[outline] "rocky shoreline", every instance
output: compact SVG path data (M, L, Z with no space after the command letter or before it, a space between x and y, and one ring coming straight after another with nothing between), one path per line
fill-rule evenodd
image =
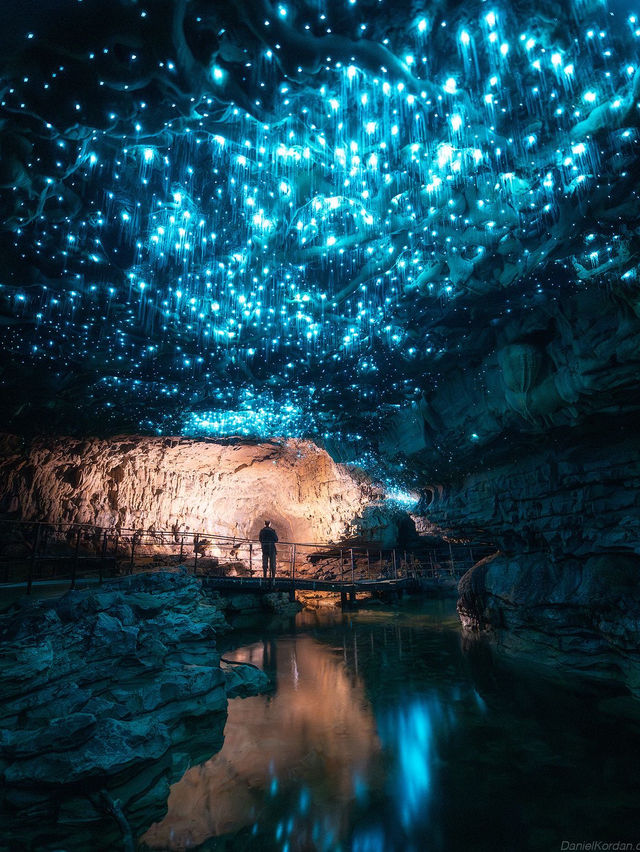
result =
M190 766L215 754L222 745L228 698L256 694L269 688L268 676L252 666L221 663L215 637L231 629L222 610L237 611L241 603L206 597L198 580L184 572L134 575L104 583L98 590L72 591L59 598L43 600L22 599L0 618L0 690L4 698L0 710L0 818L4 824L0 849L72 850L134 848L135 838L164 813L170 785ZM268 602L272 612L289 604L274 594Z
M480 562L464 575L459 584L458 612L466 635L487 637L502 651L600 680L621 683L635 698L640 698L640 650L637 642L640 631L640 587L638 583L640 555L619 553L594 555L586 559L568 559L554 563L543 554L498 555Z

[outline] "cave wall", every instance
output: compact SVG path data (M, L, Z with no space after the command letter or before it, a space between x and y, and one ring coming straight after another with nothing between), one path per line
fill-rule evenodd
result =
M107 440L62 438L38 439L24 447L18 438L5 437L0 450L0 502L6 513L28 520L77 523L126 529L193 531L241 537L256 538L265 518L272 520L281 540L314 543L334 541L360 530L359 520L365 513L369 519L369 535L384 535L384 515L370 509L382 495L369 481L334 463L327 453L311 443L297 440L276 440L260 443L231 439L219 441L123 436Z
M444 349L434 357L436 375L418 403L399 412L390 423L383 448L390 457L400 447L404 463L421 472L425 496L419 528L435 525L453 535L495 544L501 556L478 568L461 586L460 613L466 630L489 636L506 650L566 663L572 667L621 679L636 692L640 683L637 649L640 645L640 395L640 317L635 286L621 280L605 286L595 277L575 285L558 275L553 301L531 292L526 301L515 298L499 319L482 324L477 319L457 329L458 349ZM431 333L444 339L452 330L444 325Z
M640 653L639 649L640 617L640 556L627 553L605 552L581 558L568 556L560 561L549 560L543 551L507 555L501 554L477 564L460 580L458 610L466 636L489 637L501 651L571 670L580 674L622 684L634 695L640 699Z
M549 561L558 562L571 557L586 558L593 554L615 553L640 554L640 444L633 436L621 437L612 445L593 437L578 448L572 449L549 442L531 449L528 455L516 453L511 459L482 472L474 472L459 480L431 490L432 500L426 514L430 521L473 538L481 536L495 542L504 554L544 553Z
M602 431L572 449L549 442L525 455L431 491L432 501L426 515L430 522L463 535L495 541L499 554L474 566L460 581L458 609L466 633L490 638L501 650L621 683L640 697L640 446L635 435L617 435L611 422L607 441Z
M456 324L444 318L428 330L435 352L428 384L424 382L421 398L411 406L405 406L388 420L380 451L392 458L401 453L414 468L444 477L480 469L489 470L517 448L521 457L528 457L542 438L556 444L559 458L587 444L595 432L604 446L617 441L622 426L640 416L640 306L638 288L621 282L584 288L559 280L552 300L530 288L497 306L488 297L483 306L469 303ZM491 316L499 309L500 317Z

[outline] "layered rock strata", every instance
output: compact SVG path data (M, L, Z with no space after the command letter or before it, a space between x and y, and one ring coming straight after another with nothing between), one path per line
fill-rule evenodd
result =
M468 478L451 487L433 490L433 500L427 511L430 521L473 538L481 537L495 542L501 553L493 559L481 562L461 581L459 609L465 629L491 636L507 651L524 653L601 677L622 680L634 694L640 695L640 451L634 438L629 436L612 447L585 443L579 452L563 451L551 446Z
M379 537L388 520L370 508L382 497L381 490L341 465L335 464L327 453L311 443L298 440L276 440L260 443L231 439L217 441L127 436L108 439L39 439L24 447L19 439L4 438L0 455L0 504L22 519L87 524L116 529L165 530L180 532L204 532L242 538L256 538L265 518L271 519L282 540L312 543L334 541L360 530L366 513L368 533Z
M0 690L4 698L0 710L0 749L1 807L6 836L25 848L105 849L132 848L133 838L164 813L170 785L194 762L200 762L218 751L222 743L228 696L261 692L269 685L265 674L250 666L221 670L215 639L217 632L228 629L223 614L203 598L199 582L183 573L133 576L107 583L97 592L71 592L56 600L24 601L0 619Z
M617 554L592 555L585 560L568 558L559 563L551 561L544 553L494 557L477 564L460 581L458 609L465 632L489 635L504 651L536 659L587 675L624 683L631 693L640 698L640 583L640 556Z

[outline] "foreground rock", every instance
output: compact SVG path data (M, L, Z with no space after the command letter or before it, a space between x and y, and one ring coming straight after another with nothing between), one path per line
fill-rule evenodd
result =
M633 695L640 698L640 586L638 582L640 557L620 554L592 556L585 560L564 560L560 567L543 555L500 556L478 563L460 581L458 609L466 633L489 636L504 651L601 679L622 682Z
M267 677L258 669L233 666L233 672L222 671L215 643L216 633L228 628L222 613L203 598L199 582L185 573L136 575L105 583L98 592L72 592L52 601L23 601L0 620L0 692L0 764L2 817L9 824L5 836L14 836L26 848L93 848L112 848L122 841L126 844L164 811L170 784L192 763L214 754L222 744L228 694L254 694L267 688Z

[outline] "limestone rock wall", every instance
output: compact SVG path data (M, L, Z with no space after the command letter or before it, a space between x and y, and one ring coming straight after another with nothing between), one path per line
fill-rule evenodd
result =
M632 428L640 415L640 397L637 378L640 370L640 317L622 296L602 287L585 290L565 287L560 297L551 301L523 295L525 306L504 311L499 320L478 314L454 331L445 325L431 329L433 347L439 341L439 353L419 401L399 409L389 417L381 451L390 458L402 457L414 470L447 478L462 471L491 470L517 447L525 460L542 440L556 443L558 456L588 448L589 434L597 434L599 443L609 446L617 440L622 423ZM458 345L450 346L454 336Z
M634 435L629 435L614 442L584 442L579 451L550 445L485 472L430 492L433 499L425 514L430 521L473 538L481 537L494 541L501 552L495 559L477 564L461 581L458 609L464 626L469 632L489 636L505 650L600 677L621 681L635 694L640 696L640 473L640 448Z
M217 442L186 439L127 436L108 439L40 438L24 448L18 439L5 437L0 449L0 503L5 512L30 520L82 523L126 529L193 531L242 537L256 538L265 518L273 521L281 540L313 543L337 540L353 531L353 524L380 495L373 486L332 461L328 454L311 443L297 440L277 440L261 443L240 442L233 439Z
M467 625L480 625L510 647L523 649L529 641L540 652L547 648L570 650L566 657L580 667L578 631L587 647L611 650L610 665L620 666L628 644L611 625L616 621L640 646L640 628L635 599L640 581L640 517L640 318L637 280L629 273L607 283L596 269L590 272L575 264L578 282L558 265L550 274L532 272L517 293L506 287L503 300L491 297L458 301L457 316L447 312L428 329L428 342L433 361L425 382L418 376L422 396L391 412L380 451L395 463L403 462L419 479L424 493L418 530L436 533L442 527L452 536L493 543L504 554L483 576L482 591L464 605ZM603 577L614 576L623 560L628 566L626 592L613 603L582 576L593 565ZM583 597L578 617L569 589ZM628 614L619 604L628 601Z
M640 553L640 445L633 435L620 439L612 446L604 442L593 442L573 451L549 445L482 472L470 474L456 482L429 489L430 505L424 510L426 520L475 538L482 536L494 542L505 553L510 555L544 552L550 561L608 553Z
M611 553L591 556L586 559L567 558L560 563L550 560L540 552L509 556L500 555L475 566L461 579L459 591L458 611L467 634L487 635L508 653L524 656L602 679L623 682L633 695L640 698L640 556Z

